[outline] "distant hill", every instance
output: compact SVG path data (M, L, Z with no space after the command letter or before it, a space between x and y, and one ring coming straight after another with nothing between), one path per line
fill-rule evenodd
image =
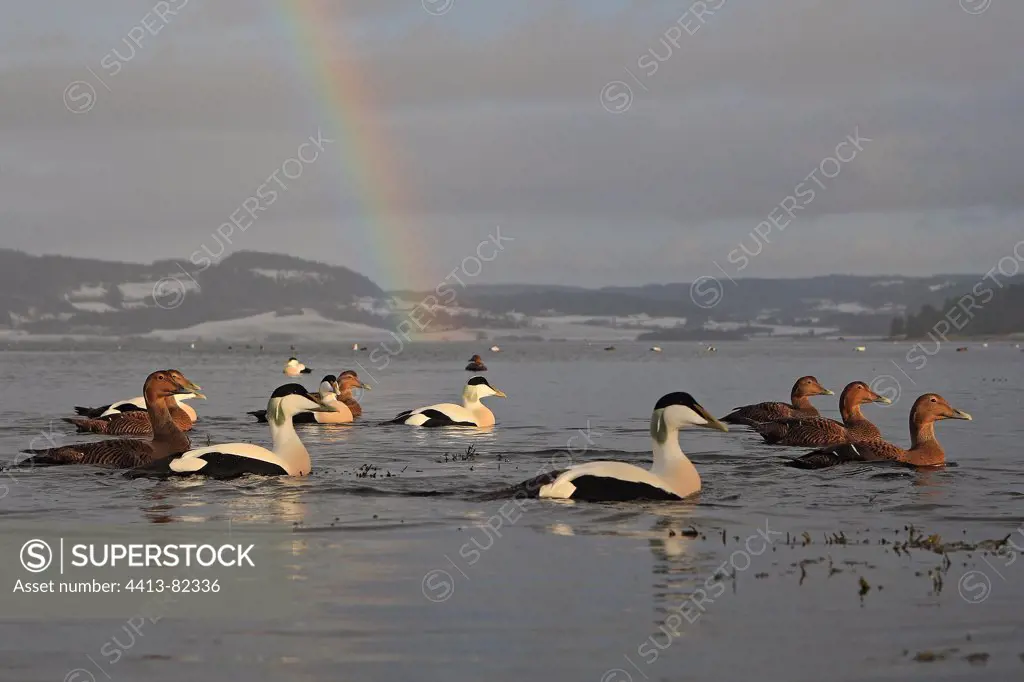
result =
M1017 277L1010 280L1004 279L997 282L977 278L969 285L937 305L926 304L918 312L893 321L891 332L893 336L905 336L912 339L919 339L931 334L937 339L943 337L996 336L1024 333L1024 278Z
M969 288L979 279L977 275L939 275L924 277L832 275L797 279L739 279L734 283L723 277L718 282L704 281L698 285L696 301L691 296L691 283L656 284L633 287L608 287L597 289L535 285L490 285L486 287L469 286L458 298L459 306L488 310L494 313L518 313L529 316L573 315L590 317L640 315L686 319L688 329L710 321L743 324L829 328L846 335L887 335L893 318L927 304L938 305L953 291ZM716 300L709 293L713 287L719 294L713 307L701 307Z
M386 326L390 312L374 311L373 301L384 301L388 296L370 279L349 269L282 255L241 251L201 272L189 262L157 261L149 265L56 256L35 256L11 250L0 250L0 317L10 327L32 333L117 335L141 334L157 329L180 329L205 322L238 318L270 312L288 312L310 307L328 319Z
M386 292L367 277L349 269L281 254L240 251L201 272L190 263L165 260L142 264L56 256L37 256L0 248L0 328L33 334L128 336L197 328L215 335L226 321L236 334L260 334L267 320L275 320L273 334L329 334L333 323L351 324L353 333L386 336L407 318L411 309L433 292ZM980 278L974 275L940 275L923 277L837 275L797 279L704 280L693 298L689 282L626 287L589 288L538 284L451 285L456 295L450 306L426 315L430 332L484 338L498 330L511 335L553 338L627 338L650 333L649 339L740 338L753 334L884 336L894 329L893 318L906 319L915 334L961 293L970 291ZM1016 288L969 328L970 333L1004 333L998 330L1020 331L1021 292ZM291 320L307 322L303 329L290 329Z

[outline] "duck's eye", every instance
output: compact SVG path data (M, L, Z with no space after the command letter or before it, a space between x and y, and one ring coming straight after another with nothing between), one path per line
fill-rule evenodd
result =
M937 402L936 398L932 397L934 398L931 398L931 402L935 403L936 402Z

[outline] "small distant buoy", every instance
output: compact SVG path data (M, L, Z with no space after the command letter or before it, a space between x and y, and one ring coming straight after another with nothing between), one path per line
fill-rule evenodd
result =
M661 347L657 346L652 346L650 349L650 351L655 352L662 352L662 351Z
M493 345L490 349L491 352L500 352L500 347L496 345Z
M858 346L854 348L855 353L856 352L865 352L867 347L863 346Z

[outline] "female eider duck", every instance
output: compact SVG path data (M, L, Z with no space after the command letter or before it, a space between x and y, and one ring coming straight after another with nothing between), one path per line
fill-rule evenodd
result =
M93 419L108 417L129 412L146 412L145 396L139 396L128 400L122 400L98 407L89 407L75 406L74 409L77 415ZM198 416L194 408L184 402L191 399L197 398L200 394L192 393L182 393L174 396L177 405L189 418L193 422L198 421Z
M372 390L371 386L360 381L357 372L353 370L344 370L339 375L339 384L337 394L337 399L345 404L351 412L353 417L357 418L361 416L363 411L360 404L352 392L355 388L360 388L366 391ZM346 377L352 378L346 381Z
M175 370L161 370L150 374L146 379L143 392L146 399L148 417L152 426L153 437L151 441L132 439L118 439L76 444L52 448L21 450L33 456L19 462L17 466L44 466L74 464L88 464L121 468L141 466L190 448L190 440L175 424L170 415L170 407L174 402L174 395L188 393L199 393L200 388Z
M465 368L466 371L480 372L487 371L487 367L484 364L480 355L476 354L470 358L469 363Z
M290 357L284 366L283 373L289 376L298 376L302 374L308 374L312 372L312 369L299 362L296 357Z
M911 445L909 451L881 439L867 439L816 450L797 459L787 462L787 466L808 469L824 468L847 462L891 461L918 467L934 467L945 465L945 454L935 435L934 425L936 421L948 419L973 420L970 414L952 407L942 396L933 393L920 396L912 407L909 420Z
M854 441L880 439L882 434L875 425L865 418L861 411L861 405L874 402L891 405L891 400L874 392L864 382L856 381L847 385L841 394L840 403L841 422L822 417L790 418L754 424L753 429L759 433L767 444L804 447L821 447Z
M517 493L524 492L531 497L591 501L680 500L701 491L701 481L698 471L680 448L678 437L680 429L689 426L696 426L724 431L728 430L727 426L715 418L688 393L676 392L665 395L656 404L651 418L650 429L654 463L649 470L622 462L608 461L591 462L571 467L563 471L545 474L512 488Z
M791 391L791 403L775 402L764 402L735 408L733 412L723 417L721 421L731 424L739 424L751 426L756 423L794 417L815 417L820 416L819 412L810 402L809 397L820 395L834 395L833 391L824 388L814 376L804 376L797 380Z
M234 478L248 474L275 476L304 476L311 472L311 460L293 425L293 417L298 414L323 408L318 396L310 393L301 385L292 383L279 387L271 396L267 407L273 450L248 443L232 443L215 445L181 452L127 474L131 477L193 475L202 475L220 479Z
M484 397L495 396L503 398L507 397L505 393L491 386L483 376L473 376L467 383L463 392L463 405L448 403L436 404L401 413L384 424L403 424L427 427L452 426L464 426L487 427L495 424L494 414L480 401Z

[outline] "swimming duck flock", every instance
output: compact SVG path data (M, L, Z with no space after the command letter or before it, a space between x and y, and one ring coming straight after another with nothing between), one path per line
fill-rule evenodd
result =
M647 468L616 461L592 461L548 473L486 495L491 498L518 496L584 501L683 500L702 490L701 475L680 447L680 431L693 427L728 432L731 425L748 427L770 445L816 448L807 454L780 459L780 464L799 469L818 469L849 463L885 462L914 467L937 467L945 465L945 454L935 435L935 422L949 419L971 420L971 416L932 392L919 397L910 411L910 446L908 450L884 440L881 431L862 413L862 405L892 403L860 380L848 383L839 397L840 421L824 418L810 401L811 397L835 395L812 374L798 378L790 391L790 402L763 402L740 406L719 420L689 392L673 392L656 399L650 418L651 465ZM348 425L364 414L355 392L371 390L352 369L324 376L315 391L295 382L281 385L271 392L265 409L247 413L269 426L271 449L250 443L222 443L194 449L187 435L199 418L195 409L184 401L206 398L198 386L176 369L163 369L146 376L141 396L96 407L74 407L78 416L63 419L81 432L132 437L93 441L42 449L22 450L30 455L13 466L90 465L123 470L128 478L195 476L224 479L242 476L308 476L314 463L295 426ZM496 423L496 416L482 401L491 397L508 397L481 375L473 375L463 387L461 404L439 403L408 410L377 424L490 430ZM292 357L283 372L292 377L312 372ZM480 355L474 355L470 363L482 365Z

